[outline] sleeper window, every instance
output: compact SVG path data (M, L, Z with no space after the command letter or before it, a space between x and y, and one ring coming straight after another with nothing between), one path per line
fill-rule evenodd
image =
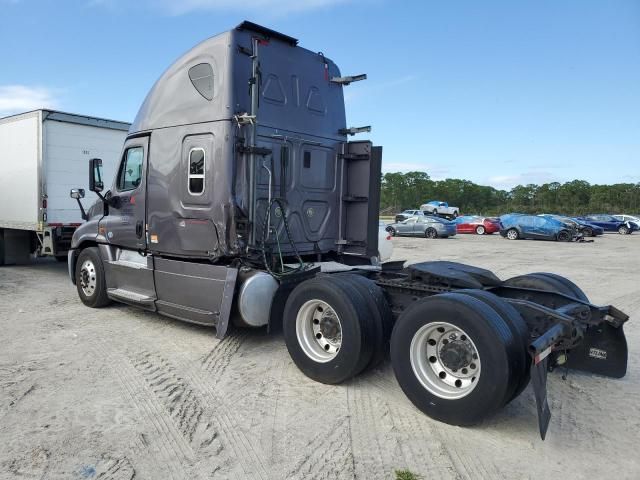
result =
M205 151L201 148L192 148L189 153L188 189L190 194L195 195L202 195L205 187Z
M133 147L126 150L118 179L118 191L127 191L136 189L141 184L142 175L144 152L142 147Z

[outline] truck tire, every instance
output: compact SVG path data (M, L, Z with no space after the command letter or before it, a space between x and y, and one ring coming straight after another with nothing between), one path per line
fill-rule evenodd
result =
M456 211L454 211L453 216L455 218L459 217L458 216L458 212Z
M393 318L391 309L382 290L375 282L370 279L358 274L346 273L338 276L357 288L365 299L370 308L375 327L375 336L373 354L370 362L364 369L373 368L380 364L384 359L388 351L390 338L393 327Z
M531 358L528 352L528 348L530 340L530 334L526 323L518 311L511 305L503 299L492 293L484 290L470 289L472 290L461 290L457 292L474 297L482 301L498 313L508 325L512 334L521 341L521 346L520 364L514 363L514 368L517 380L513 385L513 391L505 403L508 403L520 395L530 381L530 374Z
M323 275L301 283L290 294L285 305L283 317L283 332L287 348L292 359L299 369L311 379L328 384L338 384L353 377L362 371L368 365L372 358L376 334L375 322L371 317L369 305L356 287L331 275Z
M513 366L521 362L522 340L515 338L507 324L499 314L482 301L460 293L448 293L431 296L417 301L404 311L394 326L390 347L392 364L395 375L402 389L416 407L434 419L450 424L466 426L475 424L492 414L509 400L514 390L514 384L518 379Z
M438 215L438 210L436 209L433 210L433 215Z
M76 265L75 274L77 291L82 302L87 306L94 308L99 308L108 305L111 301L107 295L103 263L97 247L89 247L82 250L79 255Z

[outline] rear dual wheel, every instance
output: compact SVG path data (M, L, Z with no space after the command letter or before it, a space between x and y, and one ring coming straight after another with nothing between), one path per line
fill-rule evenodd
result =
M381 291L374 282L356 274L335 274L320 276L302 283L293 290L288 299L284 309L283 328L286 345L293 361L306 376L322 383L337 384L349 379L383 359L391 328L391 312Z
M414 405L431 417L443 422L456 425L472 425L492 414L519 394L528 381L528 367L525 332L521 325L514 324L510 313L497 306L504 302L497 297L488 302L483 293L457 292L432 296L416 301L400 317L394 327L390 343L391 359L395 375L404 392Z

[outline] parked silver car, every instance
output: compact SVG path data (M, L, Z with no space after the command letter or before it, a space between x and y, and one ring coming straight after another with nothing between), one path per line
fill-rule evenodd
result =
M456 223L438 217L428 216L418 216L409 218L401 222L394 223L387 226L387 231L393 236L423 236L427 238L444 238L456 235Z

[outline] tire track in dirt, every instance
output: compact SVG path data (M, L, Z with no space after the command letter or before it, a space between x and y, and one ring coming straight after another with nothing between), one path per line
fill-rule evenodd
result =
M193 452L167 417L162 406L149 394L146 386L141 380L133 367L124 356L114 353L113 349L98 341L96 349L111 367L131 405L139 411L142 425L149 427L155 434L151 435L154 441L150 443L146 440L133 446L134 451L143 456L147 455L146 451L152 451L158 464L163 466L163 474L172 479L181 479L188 476L189 465L184 462L192 463L193 457Z
M221 395L216 388L233 357L238 351L247 337L247 333L241 332L234 332L217 344L202 360L199 366L186 369L185 378L191 385L198 389L199 394L207 404L213 406L211 420L215 425L216 429L225 440L228 447L233 451L234 457L241 460L239 464L244 473L244 478L254 478L265 479L269 478L266 460L262 451L256 443L256 436L248 437L240 427L246 423L246 418L242 418L226 397Z
M200 402L192 388L185 382L183 378L177 375L169 362L160 356L147 352L141 352L134 362L134 366L140 373L156 397L165 407L180 432L194 450L198 450L211 444L217 435L210 422L206 421L205 409Z
M401 432L404 439L399 439L400 450L408 465L415 464L416 471L424 475L442 478L450 477L455 478L502 478L505 477L489 457L484 461L477 453L472 456L463 451L461 453L456 445L464 447L465 439L459 434L446 431L449 427L445 425L440 428L428 424L433 421L425 417L409 401L387 373L367 375L359 380L371 391L371 395L378 396L388 402L389 416L394 426L394 431ZM418 445L422 447L417 449L413 445ZM429 461L423 460L430 457Z
M353 455L351 449L351 437L348 418L339 418L332 424L327 424L325 430L314 436L312 440L306 445L297 445L298 451L308 452L306 456L296 462L283 478L294 480L310 479L319 480L351 479L355 476Z
M350 432L353 455L355 459L354 470L354 477L359 478L385 479L392 478L393 471L391 467L393 463L392 452L387 448L383 448L380 442L381 435L388 441L386 431L390 430L384 419L389 416L389 410L386 402L379 400L375 401L359 380L355 380L352 385L346 386L347 392L347 406L350 416Z
M96 469L97 477L96 475L96 480L131 480L136 476L136 472L131 463L127 457L123 457L118 459L106 459L103 465L98 465Z
M212 376L214 383L218 381L223 372L225 371L229 364L233 355L238 351L247 336L248 333L233 331L218 343L215 346L201 361L202 367L209 372Z

